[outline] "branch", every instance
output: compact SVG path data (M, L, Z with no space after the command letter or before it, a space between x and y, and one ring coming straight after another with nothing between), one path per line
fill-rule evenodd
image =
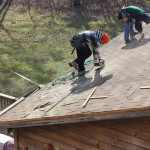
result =
M4 12L2 17L0 21L0 26L4 20L8 10L9 10L10 5L11 7L12 0L7 0L3 6L0 11L0 15L5 9L5 12Z

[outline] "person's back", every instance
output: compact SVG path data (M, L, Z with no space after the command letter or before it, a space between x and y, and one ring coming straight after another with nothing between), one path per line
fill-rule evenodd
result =
M95 33L93 32L95 31L87 30L85 31L83 31L79 32L79 34L88 36Z
M144 15L145 13L145 11L138 7L134 6L127 6L129 7L124 7L123 10L131 15L131 17L135 18L136 16L140 15Z
M87 30L85 31L79 32L80 35L82 35L83 39L87 41L87 43L91 43L94 47L99 47L100 43L101 45L102 36L102 32L96 30L96 31Z

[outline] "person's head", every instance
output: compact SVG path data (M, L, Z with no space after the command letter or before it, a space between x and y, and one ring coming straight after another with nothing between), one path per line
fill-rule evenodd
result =
M101 44L105 44L109 42L110 39L109 36L105 33L102 34Z
M122 13L121 12L117 14L119 15L117 16L118 18L118 20L124 19L122 17Z
M126 7L124 6L121 8L116 9L116 13L119 13Z
M118 15L117 18L118 16L118 20L124 19L122 17L122 12L125 7L124 5L121 9L117 9L116 11Z

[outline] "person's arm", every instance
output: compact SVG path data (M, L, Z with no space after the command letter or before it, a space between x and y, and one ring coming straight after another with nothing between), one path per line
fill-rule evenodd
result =
M121 19L125 22L126 22L130 21L128 19L128 15L126 13L122 12L121 11L122 17L124 19Z
M100 43L98 39L97 38L96 36L95 39L94 43L92 43L93 52L94 66L99 66L99 62L101 58L99 50Z
M122 18L122 20L125 22L129 22L133 19L132 18L129 13L127 13L123 11L121 12Z

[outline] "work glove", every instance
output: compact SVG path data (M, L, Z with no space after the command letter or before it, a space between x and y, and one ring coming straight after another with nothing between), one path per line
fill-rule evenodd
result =
M105 61L103 59L99 59L99 62L98 63L94 63L94 66L99 66L103 68L105 67Z

